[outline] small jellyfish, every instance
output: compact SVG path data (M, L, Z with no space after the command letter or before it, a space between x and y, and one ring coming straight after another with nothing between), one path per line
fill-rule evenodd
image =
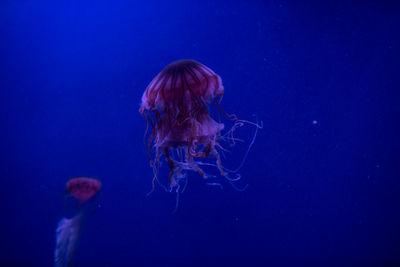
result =
M69 180L66 185L67 191L73 196L81 203L85 203L86 201L92 197L99 191L101 187L101 183L99 180L91 178L84 177L80 177L78 178L74 178Z
M63 266L71 266L75 252L76 246L85 218L87 211L86 204L92 197L96 195L101 188L102 183L98 179L83 177L77 177L69 180L66 185L66 188L70 195L76 198L79 202L78 208L75 216L69 219L68 218L64 218L59 221L56 231L55 265L56 267Z

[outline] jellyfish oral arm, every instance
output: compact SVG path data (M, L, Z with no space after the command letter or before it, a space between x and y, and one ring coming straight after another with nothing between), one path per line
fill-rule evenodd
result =
M58 224L56 231L56 247L54 256L55 262L54 261L56 267L66 266L70 266L74 257L76 247L79 236L84 218L84 214L80 213L74 217L70 219L66 218L61 219Z

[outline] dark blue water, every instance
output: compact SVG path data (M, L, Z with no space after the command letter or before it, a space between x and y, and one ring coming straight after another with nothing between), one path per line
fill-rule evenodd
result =
M75 266L120 266L257 265L310 266L395 265L400 262L400 197L399 84L400 7L389 2L365 1L350 4L324 3L303 4L286 1L106 1L19 1L3 0L0 5L0 88L1 216L0 261L2 266L52 266L55 241L55 230L58 220L74 211L73 203L66 197L65 182L73 176L91 176L102 180L103 184L98 206L87 219L76 254ZM141 97L150 80L169 63L181 58L192 58L208 66L221 76L225 87L222 105L225 110L247 120L255 120L254 113L264 124L241 172L242 176L239 186L249 184L245 192L238 192L221 178L222 188L207 185L196 172L190 173L187 189L181 196L178 210L174 215L175 195L158 188L147 198L153 176L143 142L146 121L138 112ZM237 167L254 131L252 127L245 127L237 132L247 143L234 148L222 158L227 167ZM166 179L169 170L163 168L161 178Z

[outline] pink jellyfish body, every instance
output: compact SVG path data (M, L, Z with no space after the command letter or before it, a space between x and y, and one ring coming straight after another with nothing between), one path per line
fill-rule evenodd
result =
M145 116L151 128L148 139L148 146L151 165L155 168L153 183L157 180L160 157L164 155L170 168L169 181L172 188L179 189L179 181L186 177L183 171L188 170L196 171L204 178L209 177L200 167L201 162L194 160L198 158L206 158L213 156L216 160L216 164L207 164L217 166L222 176L226 176L226 171L223 167L218 153L216 149L219 145L224 124L216 121L210 116L209 109L210 104L215 103L219 111L224 112L218 103L224 94L224 88L220 77L212 70L200 63L193 60L182 60L171 63L167 66L153 79L144 92L139 112ZM222 113L232 120L238 121L235 116Z
M80 203L84 203L85 202L96 194L101 188L102 183L98 180L93 178L83 177L76 177L78 178L73 178L68 181L66 187L68 192L77 199Z
M79 207L73 218L62 218L59 222L56 231L56 246L54 256L55 266L71 266L74 256L78 239L79 239L80 233L86 217L86 202L98 193L101 188L102 183L97 179L85 177L77 177L69 180L66 185L67 191L79 201Z

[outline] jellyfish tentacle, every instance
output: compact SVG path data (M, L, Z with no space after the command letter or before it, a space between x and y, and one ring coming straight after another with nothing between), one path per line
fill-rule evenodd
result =
M194 161L192 156L191 153L192 152L187 151L190 149L186 148L184 149L186 149L185 153L186 157L186 162L190 164L192 168L200 174L203 179L207 179L208 178L205 172L197 165L196 161Z
M224 168L222 164L222 162L218 153L214 148L212 151L212 153L216 158L216 164L221 174L221 176L225 177L227 174L224 170Z
M169 155L169 151L168 147L165 147L163 151L168 163L168 165L170 169L169 175L168 179L170 183L173 187L178 186L177 182L174 178L175 171L176 165L177 164Z
M237 191L242 192L246 190L248 186L248 184L245 185L241 188L240 188L233 183L234 182L229 182L232 187L233 188Z
M243 166L248 156L249 152L253 145L256 139L258 132L258 130L262 128L262 124L261 127L258 123L254 123L248 122L255 126L255 131L252 139L249 145L248 146L246 151L243 157L241 162L237 168L231 171L232 173L236 173L236 172L240 171L240 170Z
M223 189L223 187L221 183L215 182L208 182L207 185L212 186L216 186L220 188L222 191Z
M84 219L83 213L79 213L71 219L66 218L62 218L59 222L56 231L56 247L54 255L55 257L55 266L70 266L74 258L77 242L78 241Z

